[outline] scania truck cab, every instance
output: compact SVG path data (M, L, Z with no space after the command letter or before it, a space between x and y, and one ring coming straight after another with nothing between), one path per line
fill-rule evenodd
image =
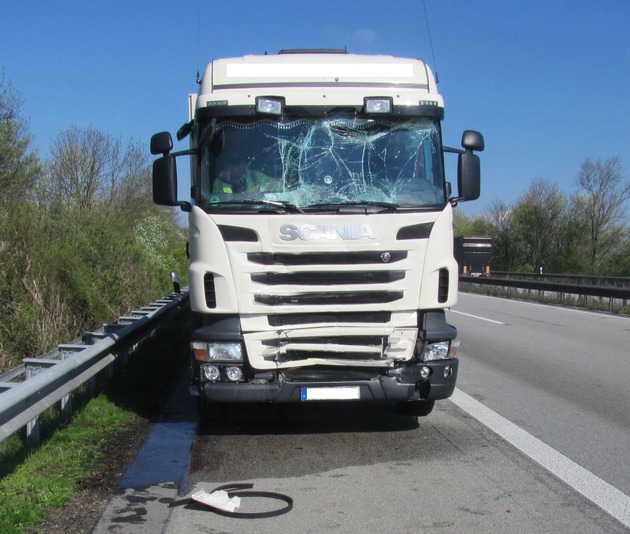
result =
M453 255L453 205L478 198L480 189L479 151L485 147L481 133L465 130L461 149L442 147L441 125L445 109L431 70L422 60L379 56L363 56L334 51L286 51L277 54L213 60L205 69L198 94L189 96L189 121L178 131L178 139L190 136L190 149L174 153L171 135L165 131L152 137L153 169L153 200L160 205L179 206L189 214L189 289L192 318L191 354L193 370L192 390L205 414L224 403L250 402L391 401L407 414L428 415L436 400L448 398L454 390L458 369L456 328L446 321L444 310L456 303L459 270ZM191 199L178 200L176 157L184 155L191 158ZM445 179L444 152L458 152L457 194Z

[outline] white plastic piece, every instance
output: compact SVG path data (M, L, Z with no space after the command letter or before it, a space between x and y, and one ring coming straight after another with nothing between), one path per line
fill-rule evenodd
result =
M237 496L230 498L225 490L220 490L209 493L203 490L200 490L192 494L192 499L203 504L229 512L233 512L240 507L241 499Z

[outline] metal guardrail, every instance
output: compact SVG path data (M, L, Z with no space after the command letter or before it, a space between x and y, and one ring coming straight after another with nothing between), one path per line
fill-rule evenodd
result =
M556 282L572 284L576 284L580 286L585 285L603 287L611 287L630 288L630 277L618 277L591 275L563 274L545 273L531 273L492 271L492 277L497 278L517 280L519 279L528 280L536 280L540 282Z
M531 297L533 292L537 292L537 300L545 300L545 295L555 297L560 303L564 303L567 296L573 296L582 307L588 307L590 297L608 300L608 309L612 312L615 302L619 303L619 308L626 308L630 299L630 288L572 284L512 279L495 277L493 272L492 277L476 277L460 276L459 283L461 290L466 290L466 284L481 286L491 286L505 288L507 297L517 297L525 295Z
M26 446L36 446L39 442L39 414L59 402L62 417L69 419L71 411L71 393L87 382L93 381L97 373L104 369L113 370L111 364L119 359L125 361L129 349L154 332L172 313L188 302L188 290L184 289L121 317L117 321L105 325L97 331L85 333L81 338L67 344L60 345L52 351L38 358L25 358L22 365L0 376L0 442L22 428L26 428Z

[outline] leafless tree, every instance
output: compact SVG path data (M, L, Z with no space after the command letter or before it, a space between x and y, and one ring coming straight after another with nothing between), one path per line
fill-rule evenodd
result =
M624 204L630 197L630 180L624 180L622 163L619 155L603 161L599 160L593 161L589 159L585 160L577 176L576 183L580 187L579 200L574 203L580 206L585 210L589 230L590 265L593 270L599 257L605 255L610 245L607 241L606 236L616 234L615 228L624 215Z
M83 128L73 126L61 133L52 145L52 155L48 166L47 185L53 192L53 196L58 202L87 210L99 208L111 212L128 213L152 207L150 185L150 170L147 150L141 144L129 142L125 147L120 139L116 139L94 128Z
M490 222L498 232L505 232L509 231L513 224L512 208L506 204L503 200L494 200L490 205L487 212L487 217Z

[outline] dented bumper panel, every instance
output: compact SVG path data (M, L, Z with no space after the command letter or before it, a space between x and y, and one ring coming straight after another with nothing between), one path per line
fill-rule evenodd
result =
M243 336L250 364L257 369L279 369L319 365L348 365L374 367L393 367L395 362L412 360L418 332L416 328L403 328L381 327L374 325L369 327L338 327L332 330L328 327L288 329L266 332L247 333Z
M458 359L413 365L371 379L355 380L302 380L298 373L289 380L282 372L273 380L259 380L255 382L241 383L205 382L199 391L208 402L268 402L285 403L330 400L391 401L424 400L433 401L450 397L454 390L457 376ZM430 370L428 378L421 377L421 367L428 367ZM357 391L356 397L353 393L340 391L347 388ZM322 394L310 394L317 390ZM344 375L338 373L339 379Z

